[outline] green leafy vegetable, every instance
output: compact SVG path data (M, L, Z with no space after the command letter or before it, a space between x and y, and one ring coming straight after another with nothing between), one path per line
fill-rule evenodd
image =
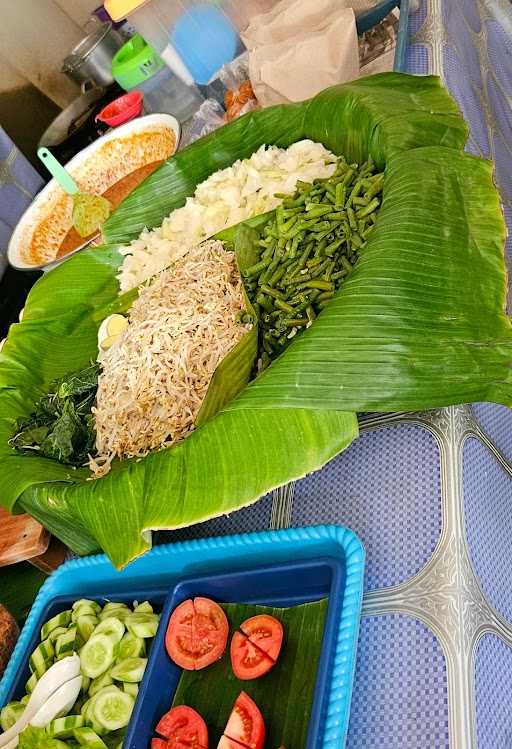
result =
M15 434L9 442L11 446L23 452L42 455L65 464L80 466L86 462L88 454L94 452L95 440L94 422L91 411L96 395L99 366L94 364L79 372L68 375L51 383L48 394L42 397L36 405L36 411L27 419L20 419L17 424Z
M284 630L284 643L277 663L267 674L255 680L241 681L234 676L231 666L229 647L220 661L201 671L182 671L173 705L185 704L195 709L206 721L210 734L210 744L215 747L220 738L234 703L240 692L244 691L256 702L264 717L267 735L265 746L274 749L279 746L305 749L308 728L315 691L315 684L327 609L327 598L317 602L282 609L250 604L222 604L230 624L230 638L244 620L258 614L270 614L282 622Z

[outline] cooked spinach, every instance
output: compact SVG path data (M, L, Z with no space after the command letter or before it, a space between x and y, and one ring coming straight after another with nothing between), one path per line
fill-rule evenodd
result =
M80 466L86 463L88 455L94 452L96 435L91 410L96 398L99 365L93 364L81 371L69 374L51 383L48 393L42 397L36 405L35 410L29 417L18 421L15 433L9 444L14 448L26 454L34 454L54 459L69 465Z

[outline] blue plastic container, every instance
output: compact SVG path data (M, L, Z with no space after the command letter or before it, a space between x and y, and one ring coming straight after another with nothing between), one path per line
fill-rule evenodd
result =
M4 702L21 699L26 694L25 685L31 674L28 663L30 655L40 642L40 629L44 623L57 614L70 608L77 599L76 595L71 596L59 596L50 600L40 613L37 621L32 629L31 636L25 649L24 656L19 668L15 674ZM121 602L131 605L136 600L140 602L148 600L153 606L156 613L160 613L168 594L168 589L162 589L142 591L134 589L129 595L116 593L100 595L91 595L87 597L96 601L102 606L110 601Z
M212 538L158 546L119 573L104 555L74 560L61 566L42 587L34 603L0 684L0 705L4 705L14 693L18 670L23 668L37 638L49 605L57 597L66 596L68 601L83 597L104 598L109 591L109 597L125 600L150 598L150 591L173 590L181 583L207 576L230 574L239 570L250 570L258 567L318 560L327 556L343 566L342 603L332 642L331 660L332 668L325 671L325 682L317 682L317 688L325 694L322 700L322 735L315 744L308 745L308 749L340 749L344 744L347 732L356 654L364 574L364 551L358 537L349 529L331 525L263 532ZM149 749L138 744L136 749Z
M159 720L171 707L182 671L169 657L165 648L165 634L170 615L176 607L185 600L199 596L210 598L220 603L250 603L284 608L329 597L329 602L315 689L315 695L308 733L308 747L320 747L329 693L328 689L335 651L335 642L342 611L345 585L345 567L340 559L327 558L284 565L279 564L227 574L194 578L178 584L169 596L163 610L160 624L125 741L125 749L149 746Z

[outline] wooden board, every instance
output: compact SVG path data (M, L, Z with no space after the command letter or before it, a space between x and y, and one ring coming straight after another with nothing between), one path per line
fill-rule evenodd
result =
M28 515L11 515L4 509L0 507L0 567L31 559L44 553L48 548L50 540L50 535L41 524Z

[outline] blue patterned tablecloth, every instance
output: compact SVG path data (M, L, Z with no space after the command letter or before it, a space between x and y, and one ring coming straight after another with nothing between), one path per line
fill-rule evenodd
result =
M512 410L491 404L475 404L430 412L363 417L360 439L319 472L274 493L252 507L222 519L164 536L169 539L330 521L350 526L359 534L367 549L366 587L348 744L349 749L511 749L512 737ZM508 224L512 231L512 8L510 0L422 0L418 11L410 16L404 68L416 74L439 73L457 100L470 127L469 152L492 158ZM512 256L512 239L508 239L507 254Z

